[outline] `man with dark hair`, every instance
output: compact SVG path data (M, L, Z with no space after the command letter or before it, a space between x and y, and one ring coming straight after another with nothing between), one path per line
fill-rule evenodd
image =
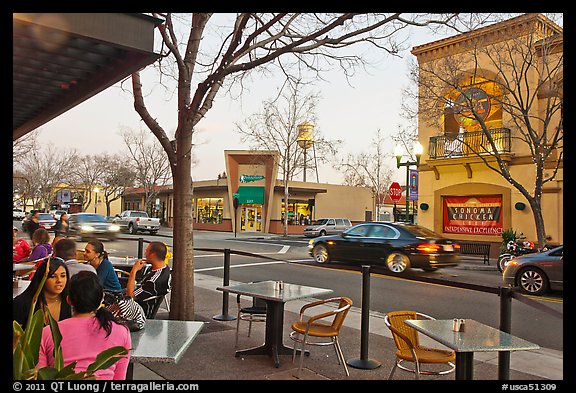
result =
M161 242L151 242L146 249L144 259L137 260L131 270L126 287L126 295L132 298L141 305L148 316L150 309L154 307L154 302L144 300L154 296L162 296L168 293L171 288L171 274L170 269L165 260L167 253L167 248L165 244ZM142 280L141 284L136 289L136 278L137 272L143 268L148 263L152 264L152 269Z
M69 273L70 277L79 272L80 271L88 271L96 273L95 268L89 264L80 262L76 258L76 243L71 239L67 238L63 238L56 243L54 247L55 256L60 258L64 260L67 266Z

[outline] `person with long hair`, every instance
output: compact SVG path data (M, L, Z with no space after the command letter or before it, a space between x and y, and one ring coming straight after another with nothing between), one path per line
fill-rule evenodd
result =
M67 237L69 233L69 228L68 217L67 213L62 213L54 226L55 236L58 236Z
M114 292L121 292L122 288L117 275L111 263L108 258L108 253L104 250L104 246L102 242L98 240L91 240L86 245L84 251L84 260L88 261L96 270L97 274L100 279L105 291Z
M50 242L50 235L48 231L43 228L38 228L32 236L32 242L34 246L30 255L27 259L20 261L23 263L28 263L26 262L34 263L36 269L43 262L43 258L50 256L53 252L52 246Z
M122 346L128 350L132 348L130 332L128 328L114 317L102 304L104 293L103 287L97 275L88 271L80 271L71 277L68 297L68 301L73 311L72 318L61 321L57 324L62 337L60 346L65 367L76 361L75 372L86 371L89 365L95 361L98 354L105 350L117 346ZM51 330L48 325L43 330L37 367L54 366L54 344ZM130 356L129 351L128 354L106 369L96 371L94 375L97 379L118 380L125 380Z
M51 258L42 262L38 267L29 285L23 293L13 299L13 320L18 321L24 329L28 321L28 317L34 296L45 274L46 270L49 265L47 278L39 297L34 310L42 309L49 312L56 321L60 321L71 317L72 314L70 306L66 300L68 294L69 282L69 273L66 264L62 260L55 258ZM46 315L45 324L49 323Z

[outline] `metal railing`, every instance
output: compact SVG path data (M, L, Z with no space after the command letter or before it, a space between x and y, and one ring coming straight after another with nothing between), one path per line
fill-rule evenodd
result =
M478 154L492 154L494 151L489 141L489 137L482 131L476 131L458 134L455 136L435 136L430 138L429 151L429 157L433 159L474 156ZM496 148L499 153L511 153L511 136L510 129L506 128L490 129L490 137L494 142Z

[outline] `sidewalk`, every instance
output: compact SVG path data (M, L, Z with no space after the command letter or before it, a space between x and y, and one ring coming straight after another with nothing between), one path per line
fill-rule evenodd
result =
M254 356L236 357L234 348L236 321L217 321L212 317L222 314L223 293L215 288L222 285L222 278L195 273L195 302L196 320L205 322L203 330L192 344L178 364L158 363L134 364L134 380L296 380L293 374L297 372L299 357L293 365L291 356L280 356L280 368L275 368L269 356ZM368 359L382 363L380 367L368 370L349 367L350 376L346 377L342 366L338 364L334 350L329 347L311 347L311 355L305 358L301 380L386 380L394 362L395 345L381 313L371 311L369 320ZM510 380L563 380L563 352L545 348L536 351L524 351L512 352L510 358ZM361 309L359 303L349 312L340 336L340 341L344 355L347 360L360 358L361 342ZM498 353L480 352L474 355L474 377L478 380L497 380L498 370ZM241 322L240 329L239 348L247 348L261 345L264 340L264 323L253 323L251 337L247 337L247 322ZM284 320L284 345L292 347L293 343L288 336L291 323L297 320L300 307L314 299L286 302ZM459 267L474 269L496 269L493 263L484 266L481 258L470 257L464 260ZM195 238L211 238L234 239L234 234L224 232L194 231ZM397 369L393 380L414 380L413 374ZM454 373L444 376L421 376L425 380L454 380ZM230 296L228 314L236 316L236 296ZM421 340L423 344L437 347L442 345L422 335ZM160 319L168 319L168 313L163 304L156 316ZM236 239L255 238L255 234L237 234ZM170 228L163 228L164 235L171 235ZM278 236L257 234L258 238Z
M236 321L216 321L213 316L222 314L223 293L214 289L222 284L221 279L196 273L195 278L195 298L196 320L205 322L204 328L178 364L152 363L134 365L134 380L295 380L294 375L299 365L298 360L293 365L291 356L281 356L280 368L275 368L269 356L255 356L235 357L234 345ZM310 356L305 358L301 380L386 380L394 362L395 346L381 314L372 312L369 323L368 358L382 363L379 368L368 370L349 367L350 377L346 377L342 366L338 364L334 349L327 347L312 347ZM563 352L547 349L535 351L525 351L511 352L510 380L563 380ZM361 329L361 308L355 306L349 313L342 330L340 340L344 355L347 360L360 358ZM476 353L474 359L474 375L476 380L497 380L498 370L498 353ZM264 323L253 323L251 337L247 337L247 323L241 322L239 348L245 348L262 345L264 336ZM300 307L312 299L286 303L284 321L285 345L293 347L288 335L292 321L297 320ZM397 370L393 380L414 380L413 374ZM454 373L444 376L422 376L426 380L454 380ZM236 315L235 296L230 296L228 315ZM441 345L421 335L423 345ZM161 319L169 318L167 311L161 308L157 317Z

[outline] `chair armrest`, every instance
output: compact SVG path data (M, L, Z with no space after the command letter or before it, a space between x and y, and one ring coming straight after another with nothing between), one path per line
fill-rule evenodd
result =
M339 313L342 312L351 307L350 304L345 305L345 306L338 309L327 312L310 317L307 322L308 325L317 320L325 318Z
M302 318L306 309L317 306L327 303L335 301L339 301L342 299L338 298L330 298L328 299L320 300L306 304L300 308L300 321L302 321Z

